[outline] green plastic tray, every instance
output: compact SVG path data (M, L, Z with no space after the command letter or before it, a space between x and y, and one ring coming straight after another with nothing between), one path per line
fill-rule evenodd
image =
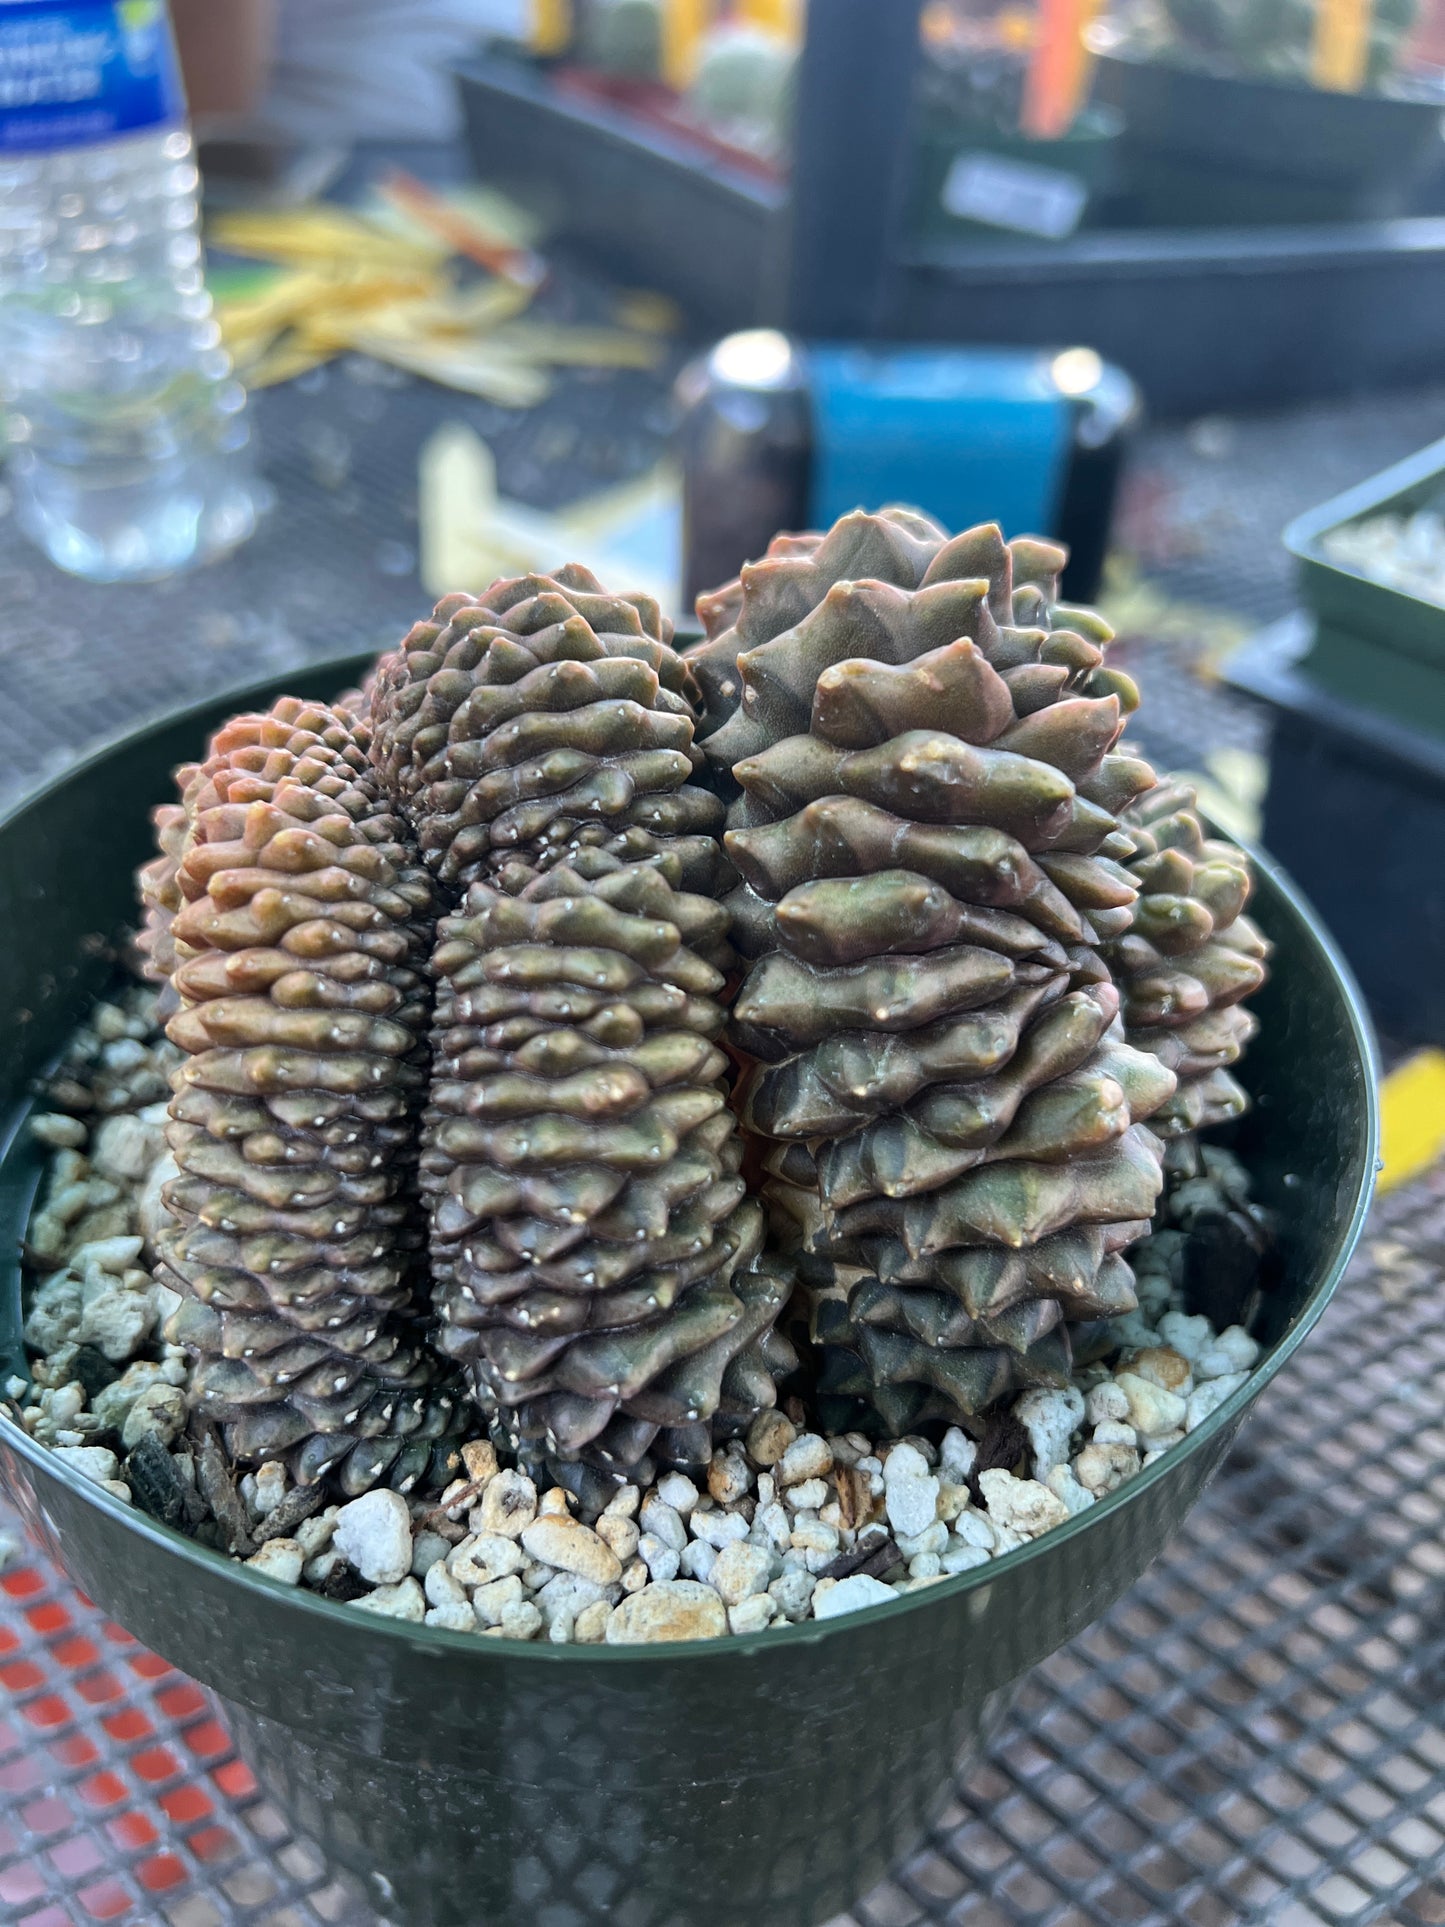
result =
M1387 511L1408 514L1428 506L1445 506L1445 440L1441 440L1293 521L1284 532L1285 545L1296 558L1301 595L1315 619L1314 641L1300 667L1318 686L1379 712L1445 733L1445 606L1381 583L1329 557L1323 544L1333 530Z

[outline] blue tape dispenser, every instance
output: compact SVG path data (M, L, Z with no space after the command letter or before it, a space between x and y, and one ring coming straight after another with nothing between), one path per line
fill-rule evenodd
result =
M897 503L925 511L955 532L984 520L1000 521L1008 534L1053 535L1071 549L1064 591L1075 599L1091 599L1098 588L1124 456L1141 414L1138 393L1129 378L1086 347L1057 350L803 343L777 331L758 329L730 335L685 369L678 380L679 440L683 477L686 600L729 579L779 531L824 527L853 508Z

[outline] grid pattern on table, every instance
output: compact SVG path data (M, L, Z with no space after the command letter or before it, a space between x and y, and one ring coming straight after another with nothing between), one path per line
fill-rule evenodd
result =
M1294 605L1295 562L1279 538L1289 522L1445 435L1445 386L1390 394L1364 393L1294 406L1285 411L1152 426L1142 434L1127 481L1116 533L1145 576L1174 599L1229 611L1262 624L1280 617Z
M26 1927L76 1927L85 1922L167 1922L172 1927L219 1927L219 1923L266 1922L268 1927L316 1927L366 1918L355 1895L328 1874L316 1850L294 1839L234 1751L209 1695L105 1618L57 1569L26 1546L0 1580L0 1682L8 1700L0 1720L0 1920Z
M1321 1326L1266 1395L1221 1474L1170 1549L1107 1617L1039 1668L985 1760L964 1774L930 1843L833 1927L1370 1927L1439 1927L1445 1917L1445 1166L1380 1205L1360 1257ZM0 1732L0 1920L12 1927L84 1927L89 1921L161 1922L178 1927L374 1927L358 1888L331 1873L264 1798L232 1751L208 1697L106 1620L45 1562L25 1552L0 1581L0 1682L10 1699Z

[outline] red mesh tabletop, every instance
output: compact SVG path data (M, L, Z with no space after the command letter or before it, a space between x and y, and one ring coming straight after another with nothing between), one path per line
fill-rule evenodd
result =
M925 1922L1038 1927L1325 1927L1445 1924L1445 1166L1382 1203L1352 1274L1314 1336L1267 1393L1220 1476L1173 1546L1112 1613L1033 1674L987 1759L964 1776L930 1844L833 1927L915 1927ZM109 1623L20 1538L0 1585L0 1921L22 1927L83 1927L91 1921L373 1927L377 1919L354 1884L332 1876L237 1761L210 1697Z
M5 1525L13 1556L0 1582L0 1682L6 1697L0 1724L0 1919L30 1927L82 1927L82 1923L167 1921L177 1927L263 1921L274 1927L373 1919L356 1897L331 1879L314 1850L295 1840L235 1753L209 1694L143 1647L90 1603L59 1570L22 1539L14 1514L5 1510Z

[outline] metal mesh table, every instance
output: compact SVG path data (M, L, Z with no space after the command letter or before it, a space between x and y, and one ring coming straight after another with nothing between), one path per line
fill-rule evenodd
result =
M832 1927L1177 1927L1356 1927L1445 1923L1445 1318L1445 1167L1394 1196L1378 1209L1368 1245L1316 1334L1267 1393L1221 1475L1176 1542L1111 1614L1038 1669L985 1761L963 1776L929 1845ZM88 1921L164 1921L171 1927L378 1927L364 1897L295 1836L234 1755L209 1697L108 1622L47 1563L25 1550L0 1580L0 1681L11 1699L0 1734L0 1919L17 1927L81 1927Z
M1445 1553L1445 1170L1439 1169L1378 1207L1366 1248L1314 1337L1266 1395L1215 1485L1171 1549L1111 1614L1033 1674L988 1763L966 1777L930 1848L857 1909L858 1927L910 1927L927 1920L1070 1927L1187 1922L1195 1927L1264 1922L1276 1927L1445 1922L1445 1620L1440 1589Z

